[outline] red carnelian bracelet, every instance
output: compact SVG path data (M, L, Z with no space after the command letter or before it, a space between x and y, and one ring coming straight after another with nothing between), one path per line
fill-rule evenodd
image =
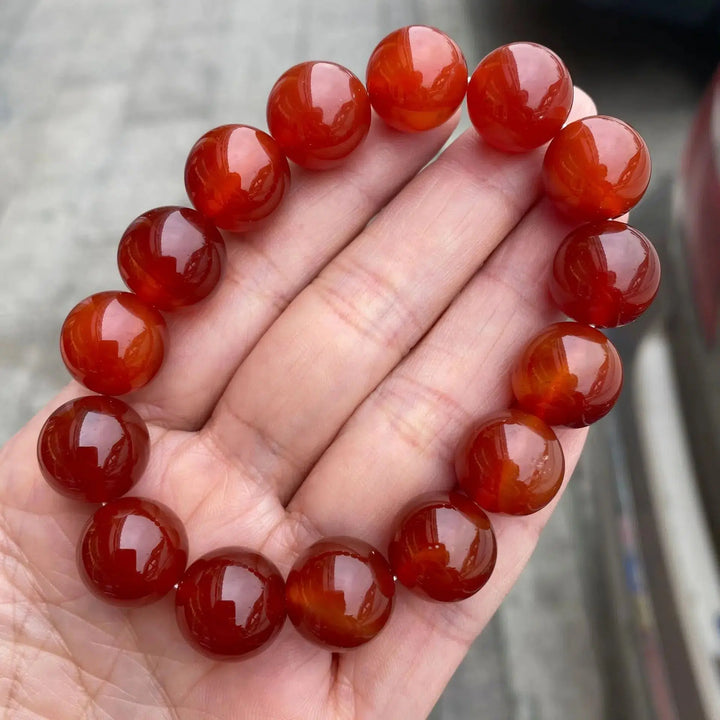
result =
M118 253L119 272L131 292L100 292L80 302L68 315L61 332L61 356L73 377L97 394L75 398L54 411L39 434L38 457L43 476L56 491L76 500L101 504L83 530L78 549L79 572L90 590L105 601L126 606L145 605L174 590L178 625L192 647L215 659L242 658L262 649L276 636L288 615L302 636L333 650L351 648L371 640L385 625L393 609L396 581L427 598L448 603L472 596L490 579L496 561L496 541L487 513L531 514L548 504L562 485L565 458L551 425L586 426L610 412L622 386L622 366L616 349L598 329L628 324L648 308L661 280L658 257L651 243L638 231L613 219L627 212L644 194L650 177L650 155L641 137L625 123L610 117L592 116L565 125L572 105L573 83L562 61L545 46L515 42L485 56L468 82L466 62L457 44L437 29L416 25L394 31L380 42L369 59L366 87L347 69L331 62L304 62L283 73L270 92L267 109L268 133L243 125L225 125L209 131L191 148L185 170L185 187L195 209L161 206L134 219L121 238ZM188 564L188 539L182 523L169 508L143 497L122 497L141 477L149 457L149 431L137 412L117 397L146 385L162 366L168 334L162 314L200 301L215 289L225 264L225 244L218 228L242 233L269 216L280 204L291 180L288 159L308 169L336 167L364 141L371 123L371 106L386 123L402 132L419 132L439 126L454 114L466 95L470 119L486 143L505 153L523 153L548 143L541 172L546 194L562 213L581 224L564 239L555 256L549 286L552 299L574 321L552 324L533 339L517 359L511 377L515 406L479 420L460 445L456 459L457 490L420 495L398 515L386 557L364 541L347 537L324 538L303 551L285 581L271 560L248 548L226 546Z

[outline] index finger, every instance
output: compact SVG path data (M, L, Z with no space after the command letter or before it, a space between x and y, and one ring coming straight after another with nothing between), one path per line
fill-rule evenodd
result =
M291 190L265 228L241 236L226 234L228 261L225 276L216 292L205 301L184 311L167 316L170 334L169 353L161 370L151 384L131 396L131 402L143 406L143 415L150 421L166 427L189 430L201 427L236 368L266 330L295 296L442 147L459 121L457 115L443 125L428 133L402 134L388 128L375 116L367 140L344 165L334 170L315 172L293 168Z

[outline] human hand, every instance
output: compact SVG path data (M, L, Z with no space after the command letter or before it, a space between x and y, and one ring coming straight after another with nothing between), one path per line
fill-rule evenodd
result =
M171 348L163 369L148 387L126 398L149 424L153 444L150 465L132 494L156 499L173 509L186 524L191 560L219 546L244 545L264 552L286 575L297 553L323 535L354 535L385 549L394 516L407 500L426 490L452 487L452 458L459 438L473 419L509 405L509 367L527 339L559 316L546 297L546 280L554 249L570 227L540 195L541 150L524 155L503 155L485 146L471 129L417 176L449 136L456 120L426 134L400 135L376 121L365 144L340 169L321 173L297 172L289 195L264 230L228 241L228 271L217 292L202 304L169 317ZM106 605L88 593L75 567L75 547L89 509L53 493L42 480L35 456L36 437L47 415L64 401L87 392L73 382L3 448L0 457L0 700L7 711L58 719L79 717L144 718L416 718L427 714L469 646L493 614L525 564L554 504L529 517L492 517L498 543L498 561L490 582L473 598L453 605L426 602L399 587L394 612L384 631L368 645L338 656L306 642L288 623L274 643L261 654L238 663L214 663L187 646L176 626L171 596L149 607L125 610ZM583 430L558 429L569 477L586 437ZM593 114L592 102L578 90L570 120Z

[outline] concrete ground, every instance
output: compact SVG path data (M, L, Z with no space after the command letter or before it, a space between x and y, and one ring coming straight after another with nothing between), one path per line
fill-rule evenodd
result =
M186 203L181 176L187 149L205 129L234 120L264 127L265 96L274 79L291 64L310 58L334 59L362 76L368 53L386 32L411 22L436 25L458 40L472 67L490 49L515 38L547 42L565 57L577 82L596 97L601 111L628 119L643 132L655 156L654 190L668 186L707 67L703 56L689 57L677 39L664 46L664 31L653 31L650 54L637 53L628 34L606 17L599 26L585 12L551 17L540 3L504 3L499 0L397 0L278 0L263 3L240 0L0 0L0 378L0 441L7 439L68 380L57 350L58 330L67 312L80 299L97 290L123 287L113 261L117 242L128 222L143 210L158 205ZM581 465L569 492L554 515L525 573L455 676L433 713L434 720L601 720L621 717L602 671L603 631L589 587L597 585L585 535L593 526L588 473Z

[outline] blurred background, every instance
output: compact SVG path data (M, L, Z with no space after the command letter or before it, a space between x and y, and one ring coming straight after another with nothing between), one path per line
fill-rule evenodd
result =
M432 720L717 720L720 716L720 554L720 355L715 338L720 291L720 185L717 178L717 153L720 149L720 88L714 96L710 82L720 55L720 3L716 0L291 0L117 0L0 0L0 443L7 439L68 380L57 350L58 329L73 304L94 291L122 287L114 261L116 242L131 219L152 206L186 202L181 179L187 150L202 132L219 124L238 121L264 127L264 100L275 79L292 64L309 59L333 59L363 77L366 60L375 44L391 29L414 22L438 26L459 42L471 67L496 46L519 39L546 43L563 57L576 83L591 93L601 113L619 116L636 127L649 144L655 165L651 187L631 221L655 242L665 265L660 300L646 318L614 337L626 364L626 384L619 408L592 430L589 446L525 573L455 676L433 712Z

